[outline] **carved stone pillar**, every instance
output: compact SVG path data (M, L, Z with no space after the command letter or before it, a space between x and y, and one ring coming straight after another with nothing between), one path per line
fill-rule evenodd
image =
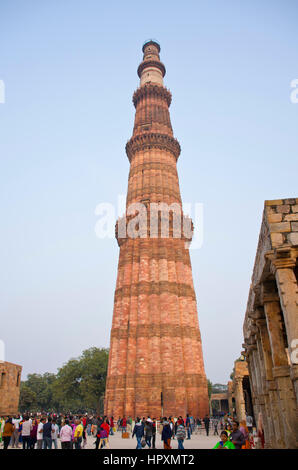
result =
M252 359L252 355L250 351L248 351L246 358L248 364L249 376L252 399L252 402L255 420L257 423L258 414L260 410L259 411L257 392L256 388L255 373Z
M242 383L243 378L241 377L235 377L235 395L236 409L236 413L238 421L240 421L246 419L245 408L245 402Z
M281 260L276 260L275 265L276 270L275 275L282 309L285 323L289 348L289 356L292 350L291 346L295 340L298 341L298 290L296 277L294 273L294 263L293 261L292 266L284 267L285 261L281 266ZM298 404L298 375L297 370L298 366L291 360L290 369L291 367L290 375L293 382L296 397L296 401ZM288 259L288 266L290 262Z
M283 433L283 428L279 413L279 408L277 388L272 372L273 367L270 344L266 321L265 319L256 320L259 329L260 339L260 346L262 349L265 375L268 393L268 401L267 408L271 418L268 422L270 428L269 430L270 438L273 448L285 448L285 437Z
M286 439L286 448L296 448L298 443L297 415L296 414L296 398L294 394L293 385L290 376L290 371L287 354L286 354L282 328L281 327L281 314L280 305L278 300L266 301L265 298L264 307L266 316L267 326L269 336L272 355L273 369L273 376L277 387L279 406L279 414L281 417L284 431L283 433Z
M232 403L233 395L233 383L234 382L230 381L228 383L228 407L229 413L233 414L233 401Z
M270 408L268 406L268 392L266 396L267 391L265 381L264 383L262 379L261 366L260 360L257 344L252 354L256 380L257 385L258 403L258 408L262 415L264 428L265 440L265 448L272 448L273 446L274 437L272 434L272 429ZM256 416L256 423L258 420L258 416Z

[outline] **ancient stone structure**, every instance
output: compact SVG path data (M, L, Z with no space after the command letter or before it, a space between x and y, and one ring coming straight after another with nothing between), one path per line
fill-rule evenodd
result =
M297 262L298 252L298 198L265 201L265 205L258 246L252 278L244 324L244 347L249 371L255 419L260 411L263 417L266 448L296 448L298 443L297 397L298 393L298 289L297 284L298 266Z
M226 413L229 411L228 396L228 392L223 392L221 393L212 393L210 399L210 414L212 415L216 415L219 413ZM217 402L217 406L216 408L214 402Z
M20 388L21 378L22 366L7 362L0 362L0 416L4 416L13 415L17 413L19 404Z
M252 400L249 377L248 366L247 362L244 360L237 360L234 364L234 373L233 380L228 383L228 394L227 392L229 407L229 411L231 415L236 416L238 421L245 420L247 414L254 417L254 414L252 404Z
M105 413L114 417L125 416L177 416L189 413L195 416L202 416L208 413L208 392L203 360L201 339L188 245L192 237L191 223L183 214L176 163L180 153L180 145L173 135L169 112L171 94L163 85L165 69L159 58L160 47L157 42L150 40L143 45L144 58L138 69L141 84L132 97L136 110L133 135L126 145L126 151L130 164L126 211L126 215L116 223L116 236L120 249L117 281L115 295L105 402ZM153 207L162 204L173 206L169 214L169 236L161 228L168 217L159 209L154 213ZM145 215L135 227L139 233L134 237L129 235L129 229L136 215ZM191 230L176 232L174 220L181 222ZM157 223L151 225L152 219Z

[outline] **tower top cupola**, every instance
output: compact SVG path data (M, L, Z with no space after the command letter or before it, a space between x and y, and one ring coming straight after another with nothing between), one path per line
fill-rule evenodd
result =
M140 79L140 87L147 83L154 83L163 86L163 77L165 76L166 70L164 64L160 60L159 54L160 50L160 45L156 40L150 39L144 42L142 49L143 53L143 60L139 66L137 72Z

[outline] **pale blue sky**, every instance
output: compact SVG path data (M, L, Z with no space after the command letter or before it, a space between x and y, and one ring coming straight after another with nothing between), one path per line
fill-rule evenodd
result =
M165 83L174 96L170 110L174 132L182 147L178 167L182 197L185 202L203 202L205 212L203 248L191 252L206 371L211 381L226 383L242 345L242 327L262 214L264 200L297 196L298 106L290 102L290 81L298 77L297 30L298 5L296 1L130 1L60 0L26 1L2 0L0 7L0 77L6 84L6 104L0 104L1 264L0 290L1 306L1 337L6 342L6 360L24 365L24 373L52 371L91 346L108 347L119 249L115 240L98 240L95 235L95 206L102 201L116 203L118 194L126 194L129 165L125 152L125 143L131 137L134 115L132 95L138 84L137 67L142 58L141 45L149 37L157 38L161 45L161 58L167 69Z

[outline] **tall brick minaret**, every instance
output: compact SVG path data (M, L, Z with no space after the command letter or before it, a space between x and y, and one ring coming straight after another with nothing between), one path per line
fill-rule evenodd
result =
M165 217L159 212L159 227L155 233L149 222L152 211L152 203L172 205L181 210L182 206L176 163L180 153L180 145L173 135L169 112L171 94L163 85L165 67L159 58L160 46L156 41L150 40L143 45L144 58L138 69L141 84L132 97L136 110L133 135L126 145L126 151L130 164L126 210L126 215L116 223L116 236L120 249L117 282L115 294L105 401L105 413L109 416L148 416L159 418L162 414L168 416L191 414L196 417L208 414L208 396L197 310L188 245L191 235L178 236L173 227L174 214L170 212L170 228L168 237L161 231L161 224ZM132 217L131 203L141 203L147 210L148 227L141 229L138 237L134 238L120 234L120 227L126 229ZM181 220L187 222L181 211Z

